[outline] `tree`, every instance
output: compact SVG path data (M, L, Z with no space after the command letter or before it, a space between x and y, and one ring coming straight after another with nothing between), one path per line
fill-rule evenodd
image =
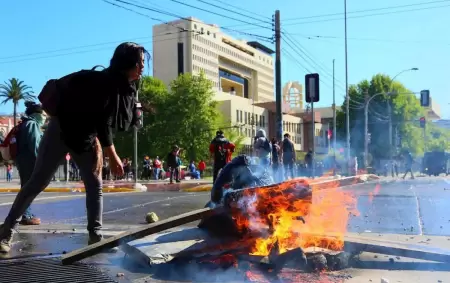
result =
M24 84L24 82L17 79L17 78L13 78L6 82L0 85L0 97L4 98L1 103L4 104L11 101L13 104L13 117L14 125L16 125L17 107L19 101L24 100L26 101L35 99L33 92L31 87Z
M170 151L172 146L176 144L183 149L183 158L194 160L206 159L208 155L208 147L213 135L217 129L216 125L220 114L216 107L217 103L213 99L212 83L202 74L197 76L189 74L183 74L171 82L169 91L165 86L163 82L156 78L150 77L144 77L139 95L139 101L143 104L144 112L144 127L138 131L138 147L141 154L164 157ZM118 152L124 156L132 156L133 150L131 133L117 133L115 142Z
M368 117L369 125L368 129L371 139L369 146L369 151L374 159L384 159L390 157L389 147L391 141L394 146L392 154L397 154L394 135L398 132L402 142L401 147L406 148L416 155L423 153L423 139L420 138L420 129L416 120L424 113L418 101L412 93L404 86L398 82L393 82L389 76L377 74L370 81L364 80L356 85L352 85L349 89L350 102L350 120L351 148L354 154L360 155L364 152L365 126L365 115L364 106L365 100L376 95L371 101L369 105ZM345 141L345 101L342 109L337 115L337 125L338 131L337 136L341 141ZM388 140L389 105L391 108L391 113L393 129L393 141Z

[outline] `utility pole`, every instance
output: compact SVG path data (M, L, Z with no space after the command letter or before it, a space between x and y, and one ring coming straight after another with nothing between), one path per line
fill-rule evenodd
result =
M282 140L283 133L283 129L282 100L281 77L281 35L280 11L276 9L275 14L275 40L276 50L275 73L275 86L276 108L276 136L278 141Z
M138 161L137 163L138 157L138 136L137 134L138 130L137 126L134 126L133 129L133 149L134 157L133 155L134 172L133 176L134 182L134 186L137 187L138 181L137 174L138 176ZM136 93L136 101L138 101L138 94L139 90L137 90Z
M336 150L336 112L335 93L335 59L333 59L333 143L334 161L334 166L333 164L334 170L334 176L336 173Z
M365 92L365 106L364 104L365 110L365 119L364 138L364 163L366 170L368 166L368 143L369 143L368 139L369 135L368 128L368 113L369 99L369 95L367 89Z
M344 4L345 36L345 75L346 103L346 132L347 154L347 164L349 164L350 160L350 115L349 113L350 109L349 104L350 102L348 88L348 60L347 39L347 0L344 0ZM349 167L348 170L350 169Z

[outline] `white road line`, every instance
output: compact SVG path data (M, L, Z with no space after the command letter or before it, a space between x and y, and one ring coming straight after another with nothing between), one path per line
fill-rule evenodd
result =
M417 213L418 223L419 231L419 235L423 235L423 224L421 216L421 212L419 200L417 196L416 192L413 187L412 185L410 188L413 192L414 196L416 200Z
M198 196L210 194L211 193L202 193L200 194L192 194L174 197L170 197L145 203L133 205L131 206L113 210L108 211L103 213L103 215L119 212L130 209L135 208L142 207L151 204L157 203L170 201L171 200L185 198ZM74 220L85 219L86 217L87 216L84 216L80 217L62 220L65 221L70 221Z
M0 193L0 197L5 196L14 196L18 194L16 193Z
M78 194L74 195L67 195L57 196L45 197L37 198L32 202L41 201L54 199L73 198L81 198L85 197L85 194ZM131 193L129 192L119 192L115 193L107 193L107 195L113 195ZM14 203L12 202L6 202L4 203L0 203L0 206L6 206L11 205Z

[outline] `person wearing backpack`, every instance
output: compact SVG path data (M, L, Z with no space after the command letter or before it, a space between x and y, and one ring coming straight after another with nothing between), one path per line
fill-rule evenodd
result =
M266 136L266 133L264 129L259 129L256 133L254 144L254 148L255 154L258 158L259 159L259 163L263 170L265 170L270 166L271 162L272 149L272 145Z
M290 179L295 177L294 172L294 165L296 158L296 154L294 144L291 140L290 138L290 134L286 133L282 142L282 146L281 147L283 164L285 176L286 181L290 175Z
M83 70L69 75L57 80L49 80L39 95L44 111L51 116L48 127L44 133L39 149L34 170L28 182L23 185L16 198L4 222L0 227L0 252L8 253L11 248L13 230L17 224L17 219L22 216L35 198L40 193L47 187L55 172L60 162L68 152L79 166L86 192L87 227L88 233L88 244L95 244L103 239L101 232L103 207L101 170L104 151L109 158L111 171L116 177L124 174L120 158L116 152L113 142L112 128L118 131L125 131L137 124L136 110L139 105L135 98L139 80L143 72L145 64L145 59L151 57L145 48L135 43L126 42L119 45L115 50L108 68L101 71L89 70Z
M210 153L213 158L213 183L215 182L219 173L222 168L224 168L227 163L231 162L231 156L235 149L235 145L227 139L225 137L223 131L220 130L216 132L216 136L211 142L209 148Z

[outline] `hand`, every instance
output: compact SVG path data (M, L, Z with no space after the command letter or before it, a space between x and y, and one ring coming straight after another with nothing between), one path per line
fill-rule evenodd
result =
M115 156L110 157L110 164L109 162L111 173L115 176L120 177L124 175L124 170L123 165L119 157L116 153Z

